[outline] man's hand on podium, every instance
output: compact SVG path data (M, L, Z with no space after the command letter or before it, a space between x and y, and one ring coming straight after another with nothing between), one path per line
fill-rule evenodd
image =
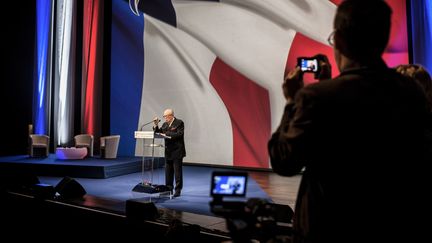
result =
M166 134L162 133L156 133L156 134L168 139L171 139L171 136L167 136Z

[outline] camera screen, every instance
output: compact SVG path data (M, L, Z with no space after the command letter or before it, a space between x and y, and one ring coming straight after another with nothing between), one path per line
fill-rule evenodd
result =
M317 72L318 70L318 61L317 59L305 58L299 58L298 64L303 72Z
M214 196L246 196L247 178L247 173L243 172L213 172L212 176L211 195Z

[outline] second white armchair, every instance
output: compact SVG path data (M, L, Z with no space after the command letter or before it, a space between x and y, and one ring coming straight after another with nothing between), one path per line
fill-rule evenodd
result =
M105 136L100 138L100 152L101 158L117 158L117 153L120 139L120 135L112 135L110 136Z

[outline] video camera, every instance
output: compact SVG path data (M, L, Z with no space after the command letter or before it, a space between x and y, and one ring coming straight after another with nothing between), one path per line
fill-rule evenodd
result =
M222 216L226 219L227 227L234 242L248 242L253 239L262 242L266 242L270 240L278 240L278 242L283 242L288 239L291 234L291 222L294 211L287 205L281 205L272 203L265 199L257 198L252 198L246 199L248 175L247 172L231 171L213 171L211 179L211 185L210 194L213 199L210 203L211 212L218 216Z

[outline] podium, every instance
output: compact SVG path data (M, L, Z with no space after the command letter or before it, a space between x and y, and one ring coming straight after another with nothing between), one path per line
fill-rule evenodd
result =
M161 196L163 195L171 197L171 189L164 185L153 184L153 179L155 156L155 150L164 150L164 140L168 136L163 136L153 131L135 131L134 135L135 139L143 139L142 169L142 178L141 182L136 185L131 191L148 194L151 196ZM149 158L146 161L146 157ZM146 177L146 171L148 171Z

